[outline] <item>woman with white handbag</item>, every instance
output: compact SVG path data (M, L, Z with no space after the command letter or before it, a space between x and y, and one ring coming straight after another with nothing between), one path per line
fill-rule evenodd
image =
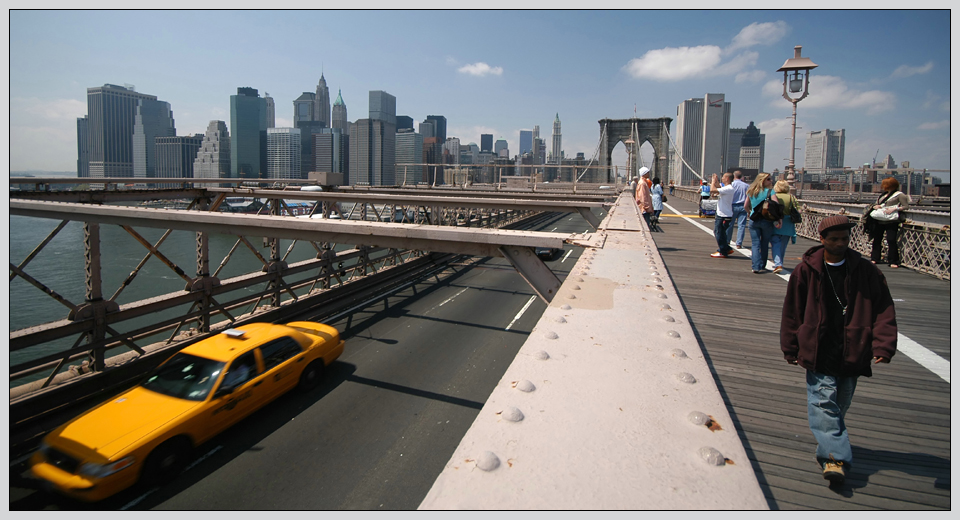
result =
M881 182L882 194L878 197L877 202L868 216L877 223L871 235L873 241L871 256L871 261L875 264L880 261L884 235L888 248L887 259L891 268L899 268L900 258L897 242L897 238L900 225L905 219L904 212L909 205L911 198L899 191L901 184L893 177L888 177Z

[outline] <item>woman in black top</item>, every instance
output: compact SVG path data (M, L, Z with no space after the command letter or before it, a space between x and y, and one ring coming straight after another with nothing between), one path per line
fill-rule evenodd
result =
M875 209L898 207L899 219L887 222L876 221L876 226L870 235L873 241L871 255L871 261L875 264L880 261L884 236L886 237L887 249L887 259L891 268L899 268L900 258L897 242L897 237L901 222L905 221L904 212L909 205L910 200L908 196L900 192L900 183L893 177L888 177L881 182L882 193L873 207Z

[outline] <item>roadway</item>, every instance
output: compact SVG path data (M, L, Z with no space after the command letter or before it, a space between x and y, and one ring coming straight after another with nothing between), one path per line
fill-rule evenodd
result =
M504 258L473 258L446 268L330 321L346 339L346 350L339 360L327 369L324 383L312 393L289 393L199 448L195 462L172 482L160 488L142 489L139 485L98 504L86 505L31 489L34 483L24 477L25 461L11 461L10 509L234 510L281 509L318 510L416 510L545 309L545 305ZM574 234L590 230L580 215L558 214L535 230ZM580 255L580 248L567 246L562 254L546 264L563 280Z

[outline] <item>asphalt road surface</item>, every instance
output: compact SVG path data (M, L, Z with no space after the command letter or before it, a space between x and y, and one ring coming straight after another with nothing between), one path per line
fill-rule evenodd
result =
M197 449L195 461L176 479L163 487L146 489L138 485L100 503L88 505L29 488L31 483L11 470L10 510L65 509L120 510L407 510L417 508L546 307L514 269L502 258L469 258L331 321L347 342L344 354L326 369L324 383L311 393L290 392ZM569 233L588 231L589 227L578 214L556 214L536 230ZM578 258L582 249L569 246L547 265L563 280Z

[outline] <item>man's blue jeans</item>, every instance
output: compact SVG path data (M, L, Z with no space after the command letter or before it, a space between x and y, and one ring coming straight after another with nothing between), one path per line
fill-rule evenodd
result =
M717 251L723 254L731 254L734 250L729 245L729 240L728 235L732 229L733 221L732 217L722 217L716 214L715 219L714 235L718 245Z
M849 464L852 460L852 452L844 419L851 402L857 383L857 377L834 377L808 370L806 376L809 426L818 444L816 452L817 459L821 464L832 458Z
M742 203L733 205L733 218L737 228L736 240L735 244L742 245L745 237L747 217L747 213ZM727 232L728 243L733 239L733 226L731 225Z

